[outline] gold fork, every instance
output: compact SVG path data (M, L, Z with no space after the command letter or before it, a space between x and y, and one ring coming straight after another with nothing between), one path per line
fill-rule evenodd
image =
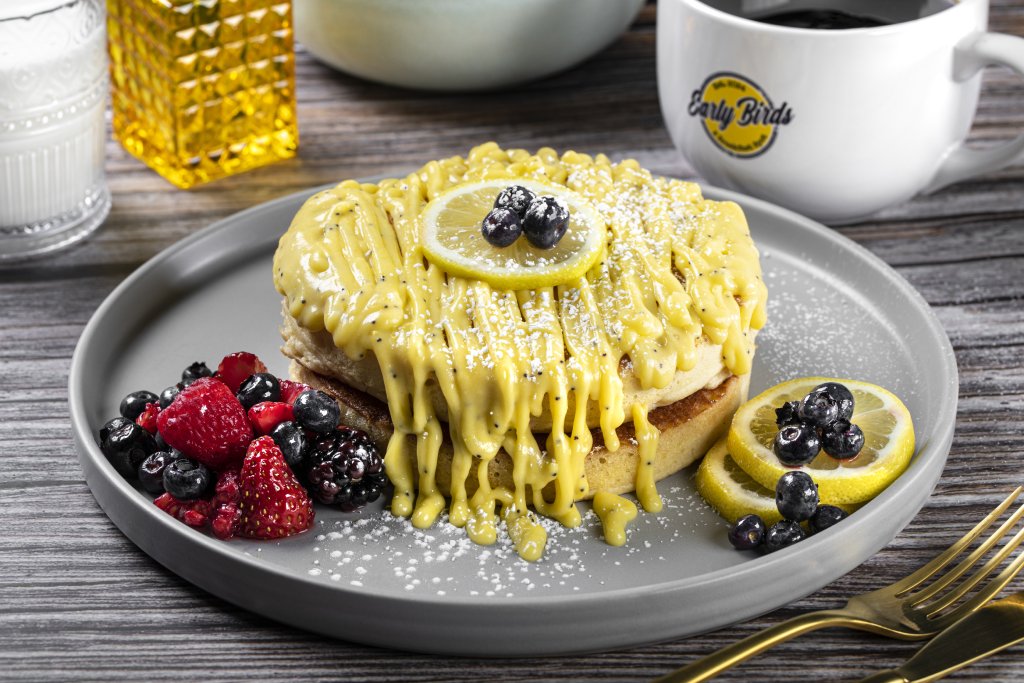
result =
M731 667L778 644L808 632L828 627L841 626L906 640L919 640L931 637L981 607L1000 591L1024 567L1024 553L1019 554L998 574L983 584L987 577L1007 559L1024 538L1024 527L1012 536L997 553L955 588L947 589L977 564L1024 515L1023 504L983 542L958 564L927 587L916 589L948 566L1012 505L1024 488L1019 487L965 535L932 561L892 585L850 598L844 608L803 614L746 638L658 679L655 683L695 683L706 680ZM978 591L963 603L948 609L977 587Z

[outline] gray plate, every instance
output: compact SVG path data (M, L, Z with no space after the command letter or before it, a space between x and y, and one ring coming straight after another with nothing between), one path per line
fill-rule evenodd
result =
M124 281L97 310L81 337L72 362L69 391L72 422L86 481L106 514L140 548L179 576L232 603L289 624L362 643L426 652L484 656L518 656L597 651L686 636L749 618L800 598L843 575L886 545L916 514L940 477L952 438L959 382L950 342L924 300L901 277L873 255L821 225L764 202L721 190L708 190L710 197L732 199L742 204L761 252L769 296L769 324L759 337L753 392L794 376L825 375L856 378L883 385L903 398L915 419L919 451L907 472L881 495L837 527L769 557L733 551L726 541L726 525L694 492L691 469L659 483L667 508L658 515L641 514L624 548L606 546L592 512L576 530L551 526L549 550L538 564L521 562L507 543L477 547L445 522L424 533L376 508L350 515L320 507L314 531L278 542L219 541L173 520L112 469L96 445L96 431L117 412L120 397L141 387L160 392L194 359L216 364L224 353L243 349L255 352L279 375L287 370L278 348L279 299L271 283L271 257L278 238L310 191L289 196L234 215L165 250Z

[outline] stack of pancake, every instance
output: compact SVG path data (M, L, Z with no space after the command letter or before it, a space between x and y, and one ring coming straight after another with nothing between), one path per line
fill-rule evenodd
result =
M391 510L429 527L447 505L450 519L481 543L493 542L499 513L531 509L571 526L580 523L576 502L601 491L619 494L634 491L649 512L661 507L654 483L697 460L727 429L732 414L746 396L756 331L765 324L765 289L755 248L741 210L734 203L706 201L695 184L654 177L631 160L615 164L602 155L504 150L489 142L462 156L430 163L409 176L366 185L349 180L308 200L281 241L274 262L275 285L284 298L282 334L293 377L337 398L344 423L366 431L386 452L385 465L395 489ZM452 276L423 255L423 209L462 183L489 180L513 184L519 179L539 180L589 201L605 221L606 251L584 278L512 292L489 285L484 272L478 279Z

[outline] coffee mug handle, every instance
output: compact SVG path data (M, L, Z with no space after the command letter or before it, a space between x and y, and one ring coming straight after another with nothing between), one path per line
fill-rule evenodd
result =
M984 67L991 64L1008 66L1019 75L1024 76L1024 38L998 33L979 33L967 38L957 46L954 62L954 79L965 80L971 77ZM1009 142L985 149L972 149L961 143L948 154L924 192L930 193L966 178L998 169L1008 165L1024 152L1024 134Z

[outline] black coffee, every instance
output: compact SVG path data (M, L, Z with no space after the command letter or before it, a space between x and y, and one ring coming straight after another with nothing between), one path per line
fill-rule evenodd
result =
M855 15L850 13L834 10L790 10L755 18L759 22L788 27L815 29L838 30L881 26L893 23L871 17Z

